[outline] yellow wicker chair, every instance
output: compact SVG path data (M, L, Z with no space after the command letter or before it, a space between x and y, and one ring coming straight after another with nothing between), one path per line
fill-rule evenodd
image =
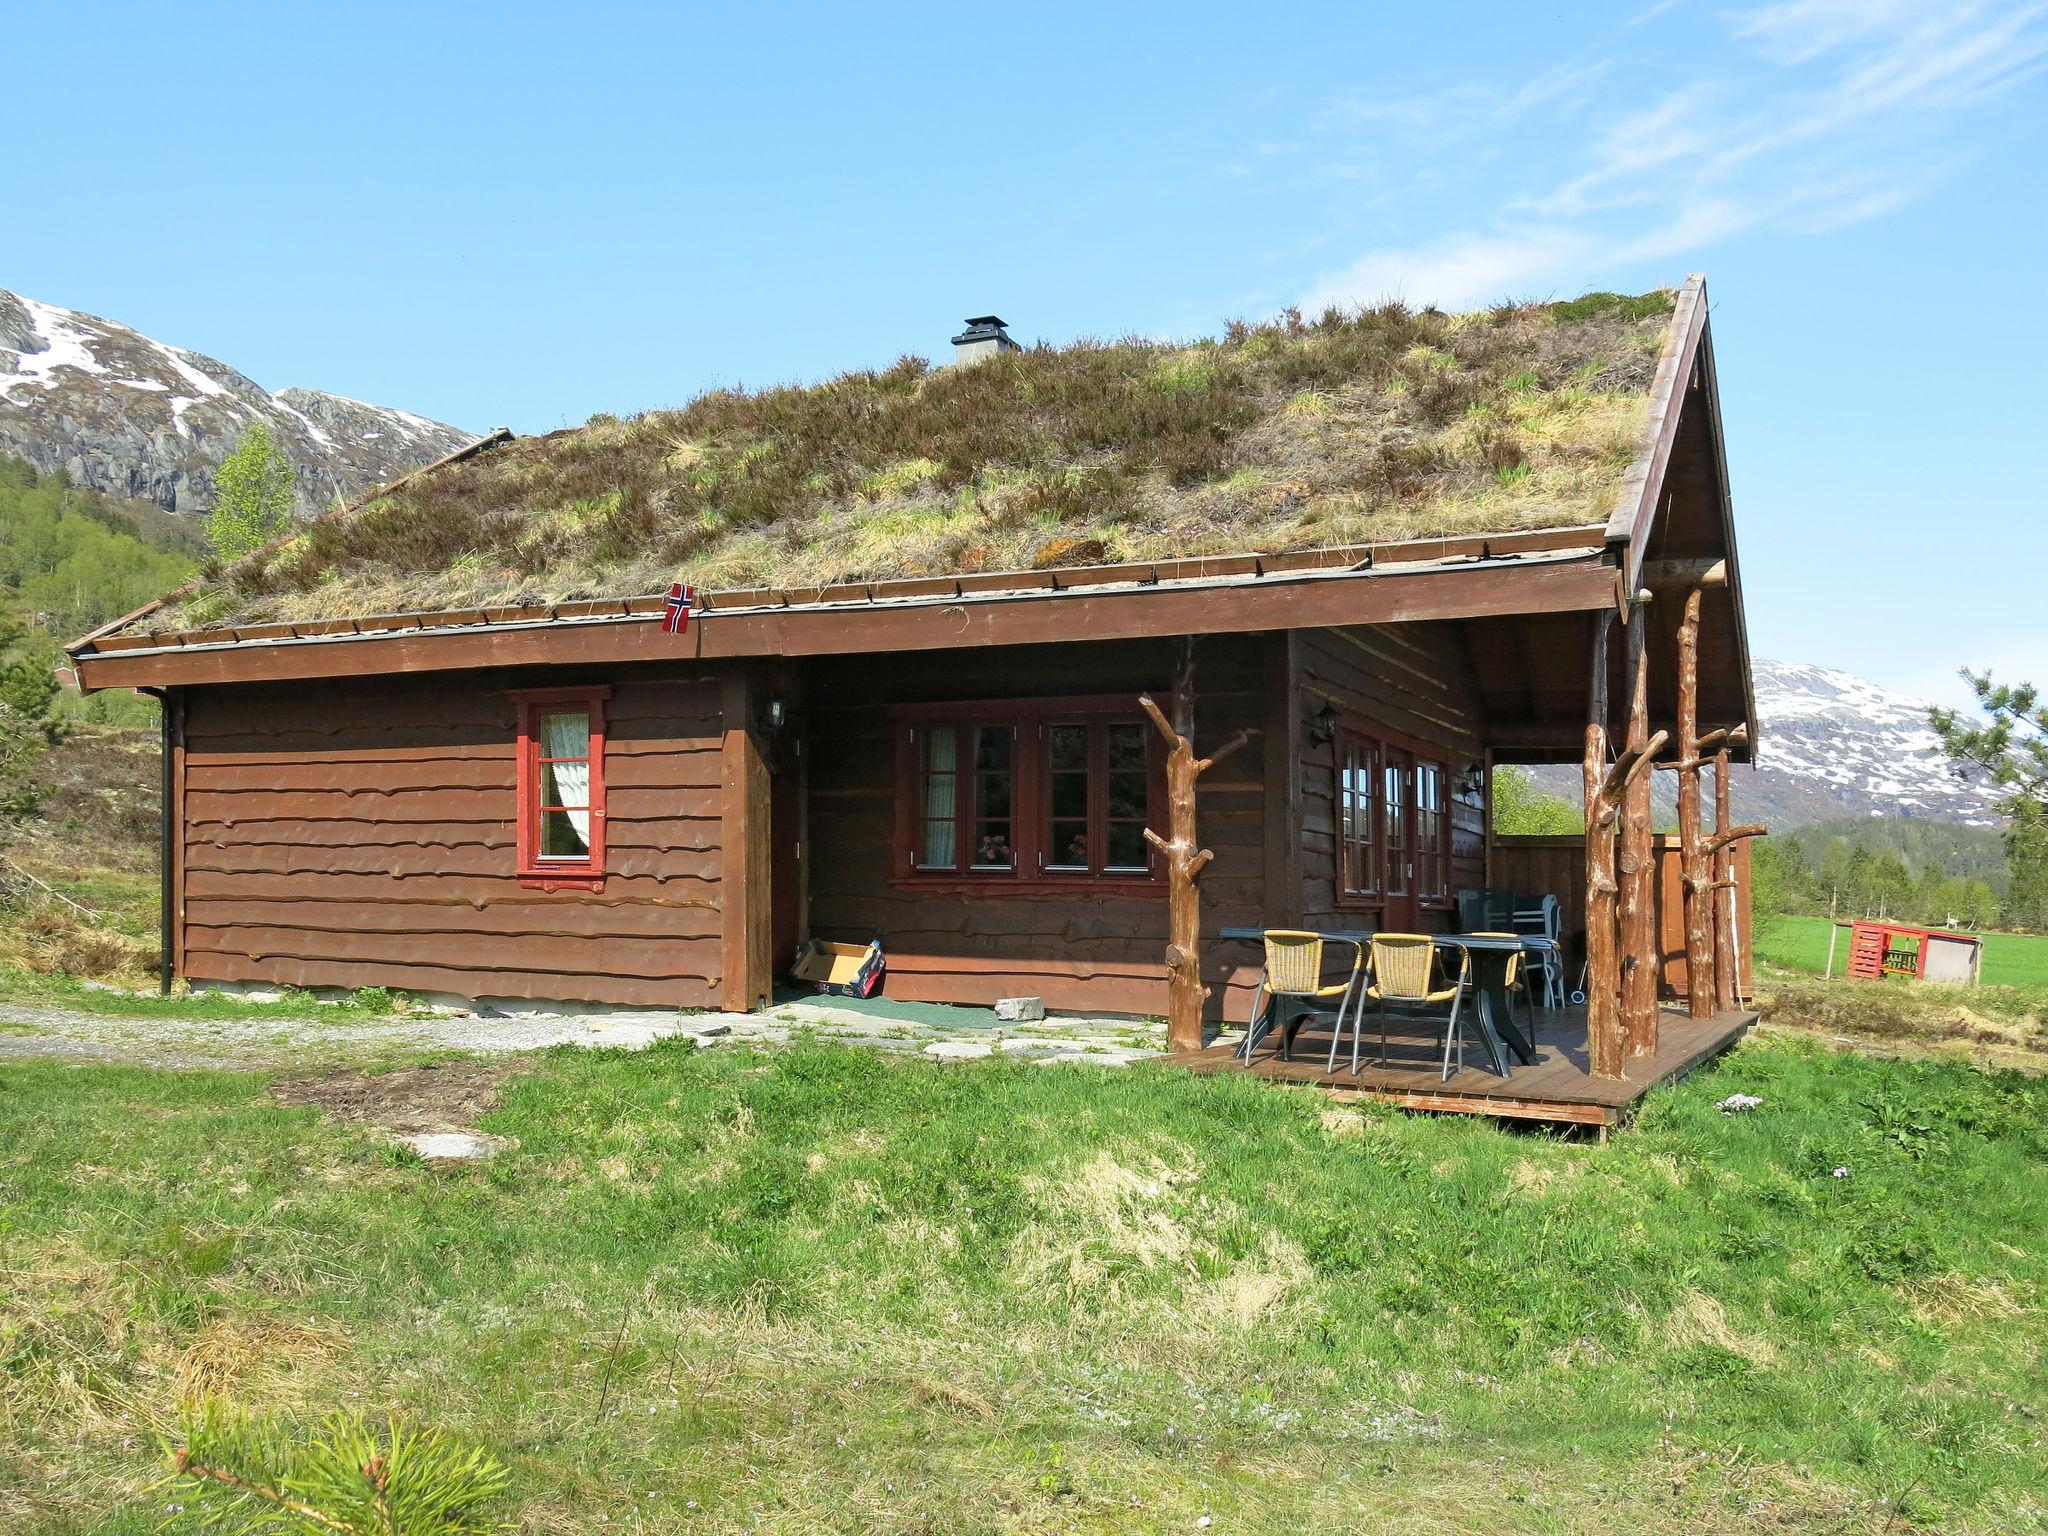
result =
M1336 1034L1341 1035L1345 1018L1355 999L1363 1009L1359 994L1363 977L1364 946L1352 940L1328 937L1312 931L1268 930L1263 933L1264 969L1241 1052L1248 1063L1261 1033L1261 1025L1281 1024L1280 1059L1290 1059L1291 1039L1283 1021L1279 1021L1279 1000L1285 998L1303 1001L1311 1012L1316 1003L1338 998ZM1350 972L1338 983L1324 980L1325 948L1330 945L1346 945L1354 951Z
M1462 1039L1457 1028L1466 982L1465 967L1461 959L1458 976L1446 979L1436 944L1430 936L1421 934L1381 933L1371 936L1371 978L1365 994L1378 1005L1383 1061L1387 1054L1386 1010L1389 1003L1405 1007L1432 1007L1449 1004L1444 1049L1444 1079L1449 1077L1452 1040L1456 1038L1462 1067ZM1362 1016L1353 1023L1353 1072L1358 1069ZM1334 1042L1329 1065L1334 1071L1336 1051Z

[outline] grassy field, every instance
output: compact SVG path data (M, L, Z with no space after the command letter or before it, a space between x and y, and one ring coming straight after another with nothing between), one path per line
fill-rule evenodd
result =
M1771 921L1757 937L1757 957L1767 963L1821 975L1827 963L1831 920L1822 917L1784 916ZM2048 935L1992 933L1984 935L1984 959L1981 979L1984 985L2048 989ZM1840 929L1834 963L1834 974L1840 976L1846 963L1849 931Z
M1604 1147L1462 1121L1333 1108L1315 1095L1171 1070L934 1063L829 1047L550 1054L512 1070L483 1125L508 1143L486 1166L431 1167L314 1107L283 1107L263 1077L35 1063L0 1073L0 1528L44 1535L152 1531L168 1495L150 1490L149 1428L202 1389L301 1421L340 1407L421 1418L502 1457L513 1474L506 1516L533 1532L1189 1532L1267 1532L2017 1531L2048 1529L2047 1373L2048 1087L2037 1080L1765 1041L1651 1100L1639 1127ZM1714 1102L1735 1090L1762 1096L1760 1111L1726 1117Z

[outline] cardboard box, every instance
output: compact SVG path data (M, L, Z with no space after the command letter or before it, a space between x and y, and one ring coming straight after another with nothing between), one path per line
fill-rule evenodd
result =
M884 957L878 940L865 945L835 943L812 938L801 947L792 966L791 977L824 995L860 997L872 996L879 989L884 971Z

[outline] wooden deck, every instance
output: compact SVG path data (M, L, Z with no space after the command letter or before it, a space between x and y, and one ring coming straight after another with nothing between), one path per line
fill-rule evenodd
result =
M1463 1068L1441 1079L1442 1022L1422 1017L1389 1016L1387 1061L1380 1061L1377 1020L1368 1013L1358 1073L1350 1071L1349 1030L1335 1072L1326 1071L1330 1039L1328 1022L1306 1024L1294 1043L1293 1060L1280 1060L1275 1040L1261 1041L1248 1067L1236 1057L1234 1043L1219 1043L1182 1060L1198 1074L1248 1070L1269 1080L1318 1086L1341 1100L1368 1098L1416 1109L1609 1127L1623 1120L1651 1087L1677 1079L1738 1041L1756 1020L1756 1013L1729 1011L1698 1021L1667 1007L1660 1016L1660 1048L1654 1056L1630 1062L1624 1081L1595 1080L1588 1072L1585 1010L1535 1010L1538 1061L1515 1065L1505 1080L1485 1065L1485 1053L1468 1029Z

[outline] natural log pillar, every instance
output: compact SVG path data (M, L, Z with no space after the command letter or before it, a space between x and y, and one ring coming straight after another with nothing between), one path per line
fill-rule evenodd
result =
M1661 731L1640 743L1629 743L1610 765L1607 721L1609 716L1608 635L1613 614L1602 610L1594 620L1583 777L1586 810L1588 1051L1591 1074L1617 1080L1624 1075L1625 1045L1622 1024L1622 985L1619 943L1616 831L1623 803L1669 738Z
M1738 911L1735 898L1734 845L1738 841L1768 834L1761 824L1732 825L1729 742L1746 740L1746 727L1739 726L1730 731L1709 733L1723 742L1715 754L1716 804L1716 832L1708 843L1712 869L1711 895L1713 905L1715 969L1715 1006L1727 1011L1741 1007Z
M1624 1054L1628 1057L1653 1056L1658 1046L1658 994L1661 948L1656 928L1651 778L1641 772L1629 781L1621 806L1618 868L1621 997L1620 1014ZM1629 689L1626 746L1636 753L1646 750L1649 739L1648 674L1649 591L1640 592L1628 628L1626 655Z
M1196 759L1193 748L1193 644L1186 640L1174 683L1171 721L1148 694L1138 701L1168 745L1166 772L1170 837L1162 839L1151 827L1144 828L1145 837L1167 862L1169 932L1164 961L1168 975L1168 1044L1174 1052L1193 1052L1201 1049L1203 1008L1209 990L1201 981L1199 875L1213 857L1213 850L1196 848L1196 787L1201 775L1242 747L1252 734L1242 730L1208 759Z
M1687 595L1678 632L1677 728L1678 732L1677 801L1687 960L1687 995L1689 1015L1696 1019L1711 1017L1714 1011L1713 984L1714 967L1711 876L1702 825L1700 741L1698 727L1698 652L1703 590L1695 586Z
M1608 635L1613 615L1603 609L1594 619L1584 755L1582 764L1586 827L1586 923L1588 1047L1592 1075L1608 1078L1621 1078L1624 1047L1620 1016L1620 980L1617 950L1617 895L1614 828L1607 814L1604 791L1608 767L1609 676Z
M1711 868L1714 927L1714 998L1717 1011L1731 1010L1738 1006L1737 934L1733 876L1734 850L1727 838L1732 828L1730 801L1730 753L1725 744L1715 755L1715 812L1716 834Z

